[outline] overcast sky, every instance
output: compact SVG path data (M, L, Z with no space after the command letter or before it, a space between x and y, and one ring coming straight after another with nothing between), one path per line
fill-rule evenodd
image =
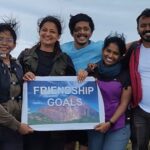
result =
M139 14L146 8L150 7L150 0L93 0L0 0L0 18L4 18L5 16L9 17L11 16L16 18L20 23L19 33L18 37L17 46L15 50L11 53L16 56L25 48L30 47L38 41L37 22L38 19L47 15L52 15L59 16L63 22L63 33L59 42L63 43L72 40L68 28L68 23L70 15L74 15L78 13L85 13L92 17L95 24L95 30L93 33L92 40L103 40L109 33L117 31L119 33L124 33L126 37L127 42L139 39L136 28L136 19Z

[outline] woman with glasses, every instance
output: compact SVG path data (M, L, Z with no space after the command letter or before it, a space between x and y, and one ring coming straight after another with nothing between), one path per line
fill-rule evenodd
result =
M16 45L17 36L16 32L17 28L17 23L15 20L11 19L12 20L5 21L2 23L0 23L0 150L23 150L23 146L22 137L21 135L27 134L33 132L33 130L27 125L20 122L21 114L21 103L22 99L21 96L22 82L23 72L21 66L16 59L11 56L10 53L15 47Z

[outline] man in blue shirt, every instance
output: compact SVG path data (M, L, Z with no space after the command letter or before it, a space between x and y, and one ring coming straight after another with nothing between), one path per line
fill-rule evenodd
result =
M103 45L103 41L101 41L95 42L90 40L91 37L94 30L94 24L92 18L85 14L84 14L81 13L71 17L69 24L70 33L74 39L74 41L69 42L65 43L61 46L62 50L68 54L71 57L74 64L77 72L81 69L85 69L89 63L94 63L98 62L101 58L101 50Z
M69 27L70 31L71 34L74 39L75 40L70 42L64 43L61 47L62 51L65 52L71 57L75 67L76 71L77 72L82 69L86 69L88 64L91 63L95 63L101 60L101 52L103 44L103 41L101 41L95 42L90 40L91 37L94 30L94 24L92 18L85 14L83 14L81 13L74 16L71 16L69 23ZM68 146L70 146L74 144L70 144L74 141L79 141L80 145L80 150L87 150L87 135L86 131L71 131L69 132L68 133L67 140ZM67 150L74 150L74 149L73 145L71 149L71 147L66 147Z

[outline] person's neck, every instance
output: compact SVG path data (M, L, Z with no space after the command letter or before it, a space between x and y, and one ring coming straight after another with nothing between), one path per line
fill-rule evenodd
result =
M85 47L90 43L82 44L84 45L80 44L79 44L75 42L74 41L74 45L76 49L80 49Z
M40 50L47 52L53 52L54 50L54 46L50 46L42 45L40 46Z
M10 65L10 59L8 55L7 56L2 58L4 64L9 65Z
M143 46L146 48L150 48L150 42L143 41Z

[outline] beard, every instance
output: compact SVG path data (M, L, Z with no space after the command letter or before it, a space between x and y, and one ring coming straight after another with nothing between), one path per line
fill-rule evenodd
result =
M141 37L142 41L149 42L150 42L150 31L144 31L146 32L139 33L140 37ZM145 35L148 33L149 33L149 35Z

